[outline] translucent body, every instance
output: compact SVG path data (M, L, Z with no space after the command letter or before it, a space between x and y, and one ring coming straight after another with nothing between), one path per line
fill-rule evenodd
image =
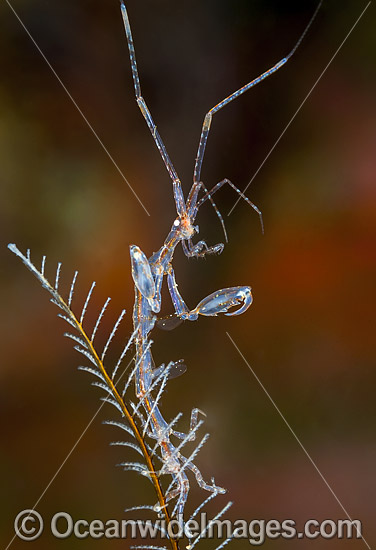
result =
M213 200L213 195L225 184L230 185L259 215L263 227L261 211L236 187L227 179L221 180L209 192L200 180L202 164L213 115L228 104L275 72L285 64L298 47L311 24L320 6L321 2L299 40L289 54L255 79L240 88L209 110L204 118L194 169L193 184L185 201L180 180L141 92L132 34L125 5L121 0L121 8L128 45L134 87L137 103L150 131L172 181L177 216L162 247L148 259L138 247L132 245L130 250L133 276L136 297L133 314L133 319L136 335L136 393L147 415L145 428L150 430L150 436L155 438L160 447L163 464L162 471L173 475L173 479L166 500L177 497L178 501L176 507L178 514L182 514L189 490L189 482L184 469L189 468L194 474L199 485L205 489L214 493L224 492L222 488L205 483L198 469L193 463L194 451L188 460L184 458L170 440L171 433L185 441L194 439L197 425L197 408L192 411L190 431L186 436L178 432L174 432L164 419L158 407L158 401L161 389L155 399L152 392L156 371L150 350L150 333L157 320L156 314L161 309L161 289L164 276L167 277L168 288L177 318L194 321L200 316L217 316L220 312L229 315L239 315L246 311L253 301L250 287L244 286L233 287L219 290L204 298L193 310L189 310L178 290L172 265L173 254L177 245L181 242L184 253L189 257L201 257L207 254L217 254L222 252L224 245L220 243L209 247L203 239L193 245L192 238L198 231L198 227L194 225L196 216L201 205L207 200L211 202L221 222L227 242L227 236L223 220ZM162 374L161 388L167 379L169 366L164 379ZM174 324L166 322L164 329ZM228 311L235 306L241 306L233 311ZM200 191L205 193L199 198ZM196 448L196 453L202 444Z
M172 430L164 418L152 393L153 380L164 373L155 368L150 349L150 333L157 319L155 313L161 309L161 288L164 276L167 276L169 290L176 314L180 319L196 320L200 314L214 316L244 301L238 313L248 308L252 301L250 287L238 287L221 290L206 297L194 310L189 311L178 290L171 263L176 245L185 238L185 227L177 219L174 223L164 245L148 260L139 248L133 244L130 248L132 275L135 285L135 302L133 314L133 320L136 333L135 341L136 349L136 362L139 366L136 371L136 393L146 413L150 430L149 435L157 440L163 461L162 472L171 474L175 482L166 497L167 501L177 497L177 516L183 513L189 490L189 482L185 469L190 469L194 474L199 485L206 490L217 493L225 492L223 488L206 483L197 467L191 461L184 458L171 441L172 434L183 439L194 439L198 415L197 409L192 410L190 430L187 435ZM170 368L170 370L177 365L178 372L182 367L175 363Z

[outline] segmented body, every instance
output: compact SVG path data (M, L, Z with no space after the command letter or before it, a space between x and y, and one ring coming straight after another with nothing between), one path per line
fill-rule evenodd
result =
M179 487L179 493L183 499L178 514L183 513L184 504L189 490L189 483L186 474L179 475L180 465L179 458L174 456L175 452L175 448L170 439L170 432L168 429L168 424L163 417L161 412L153 397L151 390L153 380L154 362L150 348L150 340L149 335L155 324L156 320L156 316L150 307L148 301L136 287L133 320L136 332L135 341L136 354L135 361L139 366L135 373L136 383L136 395L141 402L146 414L146 418L149 419L149 435L156 439L161 451L161 455L165 469L165 473L176 475Z
M131 246L132 273L135 284L135 302L133 312L133 321L135 332L136 363L138 367L135 374L136 382L136 394L146 413L150 436L156 439L160 448L163 465L162 472L173 475L173 481L170 492L166 496L167 502L173 498L178 497L176 508L178 516L182 516L189 489L189 481L184 468L192 470L201 486L210 491L218 493L225 492L222 488L205 483L197 467L180 454L171 440L171 433L183 439L186 435L172 430L164 418L152 394L152 386L156 371L150 348L150 334L155 325L161 305L161 287L165 275L169 276L169 286L175 303L183 302L171 280L173 271L171 263L176 246L183 239L187 237L187 228L177 219L174 223L162 247L148 260L137 246ZM190 432L187 439L195 439L194 430L197 424L197 410L193 410L192 415ZM189 313L178 312L189 319Z
M211 202L221 222L227 242L227 236L223 220L213 200L213 196L223 185L228 184L259 214L262 227L263 225L261 212L242 192L227 179L220 181L209 192L200 180L203 160L213 115L231 102L281 68L295 52L312 23L321 4L321 1L302 35L290 53L258 77L236 91L210 109L204 117L193 174L193 184L185 201L180 180L166 149L152 116L142 95L131 29L126 8L121 0L121 8L127 40L136 100L172 181L173 193L177 216L162 247L148 259L138 247L131 245L132 274L136 293L133 318L136 336L136 394L147 415L145 429L149 427L151 437L156 438L160 447L163 465L162 470L173 475L173 482L167 495L168 500L178 495L177 512L182 514L189 489L189 482L184 470L188 468L192 470L199 485L206 490L214 492L224 492L222 488L206 484L197 468L190 459L185 460L170 440L171 433L189 440L194 438L197 421L197 410L192 410L191 427L187 435L172 431L164 419L152 394L154 365L150 349L150 334L161 306L161 285L166 275L170 295L177 317L188 320L196 320L199 315L215 316L222 312L228 315L239 315L248 309L252 302L251 287L243 286L221 289L206 297L192 310L188 309L178 290L172 265L173 254L178 243L182 243L183 251L187 257L198 257L222 252L224 245L220 243L210 247L202 240L193 245L192 238L198 231L198 227L193 225L200 206L207 200ZM237 310L228 311L235 306L240 306ZM205 193L199 198L200 191Z

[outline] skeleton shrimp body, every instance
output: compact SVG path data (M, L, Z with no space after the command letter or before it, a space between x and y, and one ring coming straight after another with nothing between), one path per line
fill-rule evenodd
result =
M135 338L136 354L135 362L139 365L136 371L136 395L141 402L148 418L150 419L149 426L149 435L157 440L161 453L163 464L169 466L165 470L166 472L176 476L181 503L179 507L178 513L182 513L189 490L189 483L186 474L179 475L180 465L179 458L174 456L175 452L175 448L170 439L170 431L168 428L168 424L164 419L157 404L154 401L151 390L153 379L153 361L150 349L150 344L149 335L156 321L156 317L149 304L147 298L136 288L135 295L134 316L134 326L137 327L137 333ZM174 496L167 495L166 500Z
M133 321L136 334L135 338L136 354L136 395L141 402L147 415L150 428L150 436L156 439L160 447L163 464L162 472L172 474L176 486L167 494L166 501L178 496L177 511L178 515L182 515L189 490L189 481L184 469L188 468L195 474L198 484L206 490L217 493L225 492L222 488L205 483L199 470L190 460L186 460L176 449L170 439L171 434L183 439L193 440L197 424L198 410L192 410L190 430L187 435L174 431L169 427L152 395L152 386L155 375L154 363L150 349L150 332L154 327L161 304L161 288L164 276L167 276L170 293L177 315L183 319L196 320L199 314L212 316L227 310L244 299L244 303L238 312L250 306L252 299L249 287L239 287L222 290L207 297L194 310L189 311L177 289L171 262L177 244L187 237L187 222L184 223L177 217L163 246L148 260L143 252L136 246L130 246L132 273L135 285L135 303L133 313Z
M139 247L132 245L130 249L132 272L135 288L135 302L133 314L136 354L136 395L147 416L147 420L141 419L150 436L155 439L160 447L163 465L161 472L172 474L173 480L165 498L167 502L173 498L178 497L176 508L179 515L183 513L184 507L189 491L189 482L184 468L190 469L194 474L199 485L206 490L216 493L225 492L219 487L205 483L192 458L186 459L178 451L185 441L194 440L197 423L198 409L192 410L190 431L186 435L172 430L172 425L165 421L158 407L158 398L153 398L152 391L155 385L156 371L150 349L150 334L155 325L161 306L161 288L165 275L176 316L181 319L194 321L200 316L215 316L221 313L228 315L239 315L246 311L252 302L251 288L247 286L239 286L219 290L204 298L193 310L189 310L178 290L172 265L173 255L176 247L180 242L186 257L201 257L222 252L224 245L220 243L209 247L203 239L193 245L192 238L198 231L198 227L193 225L200 206L209 199L223 227L226 243L227 237L223 219L214 202L213 196L223 185L228 184L258 213L263 228L261 212L241 191L227 179L223 179L209 191L200 180L203 160L213 115L221 109L278 70L291 58L306 34L320 7L321 1L299 40L289 54L259 76L233 93L210 109L204 117L193 174L193 184L185 201L180 180L142 95L132 35L127 12L123 1L121 0L121 9L127 40L136 100L172 181L173 193L177 216L162 247L148 259ZM170 439L171 434L181 438L183 443L176 448ZM166 367L164 383L167 379L170 364ZM205 193L199 198L200 191Z

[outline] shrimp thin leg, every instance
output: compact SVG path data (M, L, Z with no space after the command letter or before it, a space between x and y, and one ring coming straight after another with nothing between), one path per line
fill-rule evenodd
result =
M204 412L197 408L194 408L191 413L191 416L189 433L192 432L191 437L189 437L188 441L194 441L196 437L195 429L198 424L198 415L199 413L205 416L206 416ZM187 435L187 434L178 431L172 430L172 434L176 437L182 440L186 439Z
M220 487L215 485L214 483L211 485L205 482L201 473L197 466L190 462L187 463L187 468L189 468L194 474L198 485L203 489L209 492L217 493L218 494L222 494L226 493L226 490Z
M217 183L213 188L206 192L206 194L198 201L197 205L197 209L211 196L219 190L223 185L227 184L233 188L239 195L242 199L246 201L248 205L252 207L257 213L259 217L261 225L262 231L264 234L264 227L262 213L256 205L247 197L228 179L224 177L224 179Z

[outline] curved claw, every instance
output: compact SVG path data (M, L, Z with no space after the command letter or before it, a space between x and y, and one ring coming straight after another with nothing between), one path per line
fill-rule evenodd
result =
M239 315L246 311L252 303L253 302L253 298L250 287L238 287L238 291L236 295L236 304L243 302L243 304L239 309L235 311L230 313L226 313L227 316L232 316Z
M230 316L239 315L246 311L251 304L253 300L250 287L233 287L220 290L213 293L202 300L195 309L189 314L196 318L198 315L211 316L215 316L221 313L225 313L225 315ZM243 304L240 308L228 314L228 310L232 307L239 305L239 304Z

